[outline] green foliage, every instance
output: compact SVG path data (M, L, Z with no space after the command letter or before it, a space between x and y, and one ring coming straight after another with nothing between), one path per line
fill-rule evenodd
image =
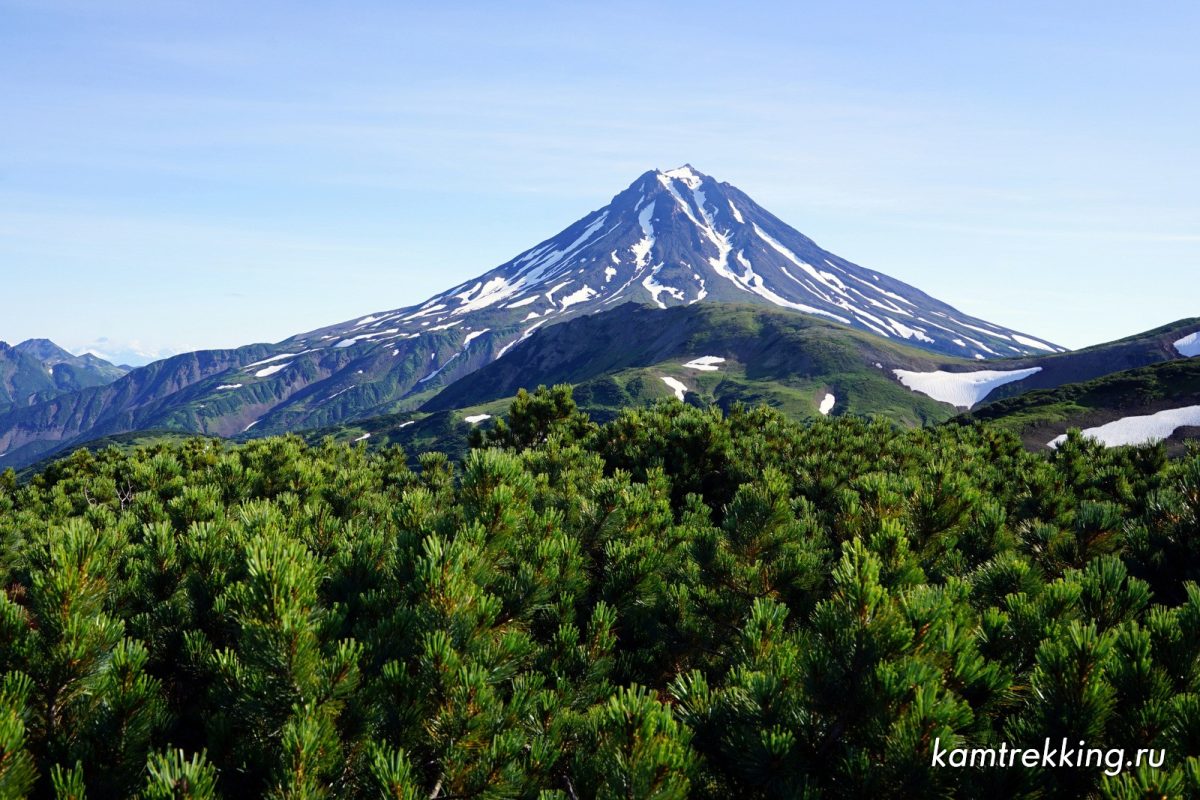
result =
M593 425L560 386L524 395L461 462L437 453L406 454L275 437L226 448L201 439L138 451L78 452L24 484L0 477L0 797L450 798L1105 797L1197 796L1200 787L1200 453L1170 462L1153 448L1105 450L1075 436L1049 456L1027 453L1013 435L980 425L910 430L850 418L799 425L766 408L699 409L673 401ZM1089 769L936 769L931 748L1039 744L1047 737L1085 739L1089 747L1165 748L1167 762L1111 776Z
M472 444L477 447L506 447L521 450L543 444L553 435L570 442L577 440L596 428L587 417L578 411L569 385L559 384L550 389L540 385L532 395L524 389L518 390L505 419L499 420L491 430L475 429Z
M37 776L33 760L26 748L27 739L25 719L27 715L27 702L31 686L28 678L18 673L9 673L0 689L0 798L17 798L25 796L33 786Z
M212 800L218 796L216 792L216 771L203 754L197 754L188 760L182 750L173 750L166 753L152 755L147 766L148 774L145 785L140 795L141 800Z

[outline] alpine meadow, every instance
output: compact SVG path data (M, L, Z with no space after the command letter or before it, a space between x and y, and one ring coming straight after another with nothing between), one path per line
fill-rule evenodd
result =
M0 0L0 613L0 800L1200 800L1200 156L1200 5L1170 0L1144 7L1088 3L632 3L305 3L172 0Z

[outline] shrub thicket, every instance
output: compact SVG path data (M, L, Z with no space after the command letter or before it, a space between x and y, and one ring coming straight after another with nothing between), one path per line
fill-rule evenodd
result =
M1031 454L1012 436L982 425L911 430L847 418L800 426L765 408L721 413L674 403L629 412L601 427L577 413L566 389L521 396L502 425L476 436L475 448L460 465L430 452L411 470L404 453L274 437L231 448L203 439L130 453L79 451L22 486L7 472L0 488L0 797L377 797L408 798L1157 797L1200 793L1200 481L1200 454L1169 463L1160 447L1106 449L1074 435L1053 455ZM1041 742L1047 736L1083 739L1091 747L1166 748L1166 765L1109 778L1097 769L933 769L931 747Z

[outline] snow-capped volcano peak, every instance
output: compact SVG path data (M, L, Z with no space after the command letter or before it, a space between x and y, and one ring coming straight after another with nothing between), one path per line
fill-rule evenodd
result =
M428 333L458 328L477 368L479 352L496 359L538 329L578 315L601 312L627 301L660 307L715 301L762 303L803 313L946 354L982 359L1060 351L1058 347L965 314L883 273L861 267L825 250L765 210L740 190L686 165L644 173L606 205L502 265L415 306L371 315L359 320L297 337L297 341L363 344L415 339ZM460 371L444 364L422 379L452 380Z
M682 182L690 188L697 188L702 180L707 177L695 171L689 163L682 166L671 170L663 171L659 171L660 179L673 180L678 180Z
M854 264L826 250L767 211L741 191L686 164L672 169L646 171L605 205L505 263L416 305L373 313L269 345L181 355L169 360L169 380L153 369L135 370L100 400L81 391L76 404L61 405L58 397L23 410L0 431L0 451L37 455L64 442L142 427L173 426L219 435L274 433L413 408L448 385L496 360L547 328L571 318L601 314L628 303L656 308L714 302L755 303L854 328L944 354L978 359L1057 352L1057 346L967 315L892 277ZM604 319L587 319L572 328L603 331ZM820 401L819 412L846 403L840 390L837 398ZM1187 342L1179 339L1175 349L1186 354Z

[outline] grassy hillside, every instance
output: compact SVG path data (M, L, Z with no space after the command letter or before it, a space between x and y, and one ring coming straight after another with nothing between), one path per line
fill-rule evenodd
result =
M835 324L762 307L727 304L657 309L628 305L603 314L576 319L537 333L504 357L446 388L421 407L426 411L471 407L516 395L517 389L564 383L575 384L579 404L598 417L612 417L623 407L674 396L663 377L681 381L700 403L728 408L737 402L771 405L798 419L815 418L826 391L838 398L833 413L883 416L900 424L915 425L948 419L955 410L901 386L890 374L891 368L934 369L947 359ZM682 365L705 355L727 359L714 372L689 369ZM962 360L953 363L974 367L976 362Z

